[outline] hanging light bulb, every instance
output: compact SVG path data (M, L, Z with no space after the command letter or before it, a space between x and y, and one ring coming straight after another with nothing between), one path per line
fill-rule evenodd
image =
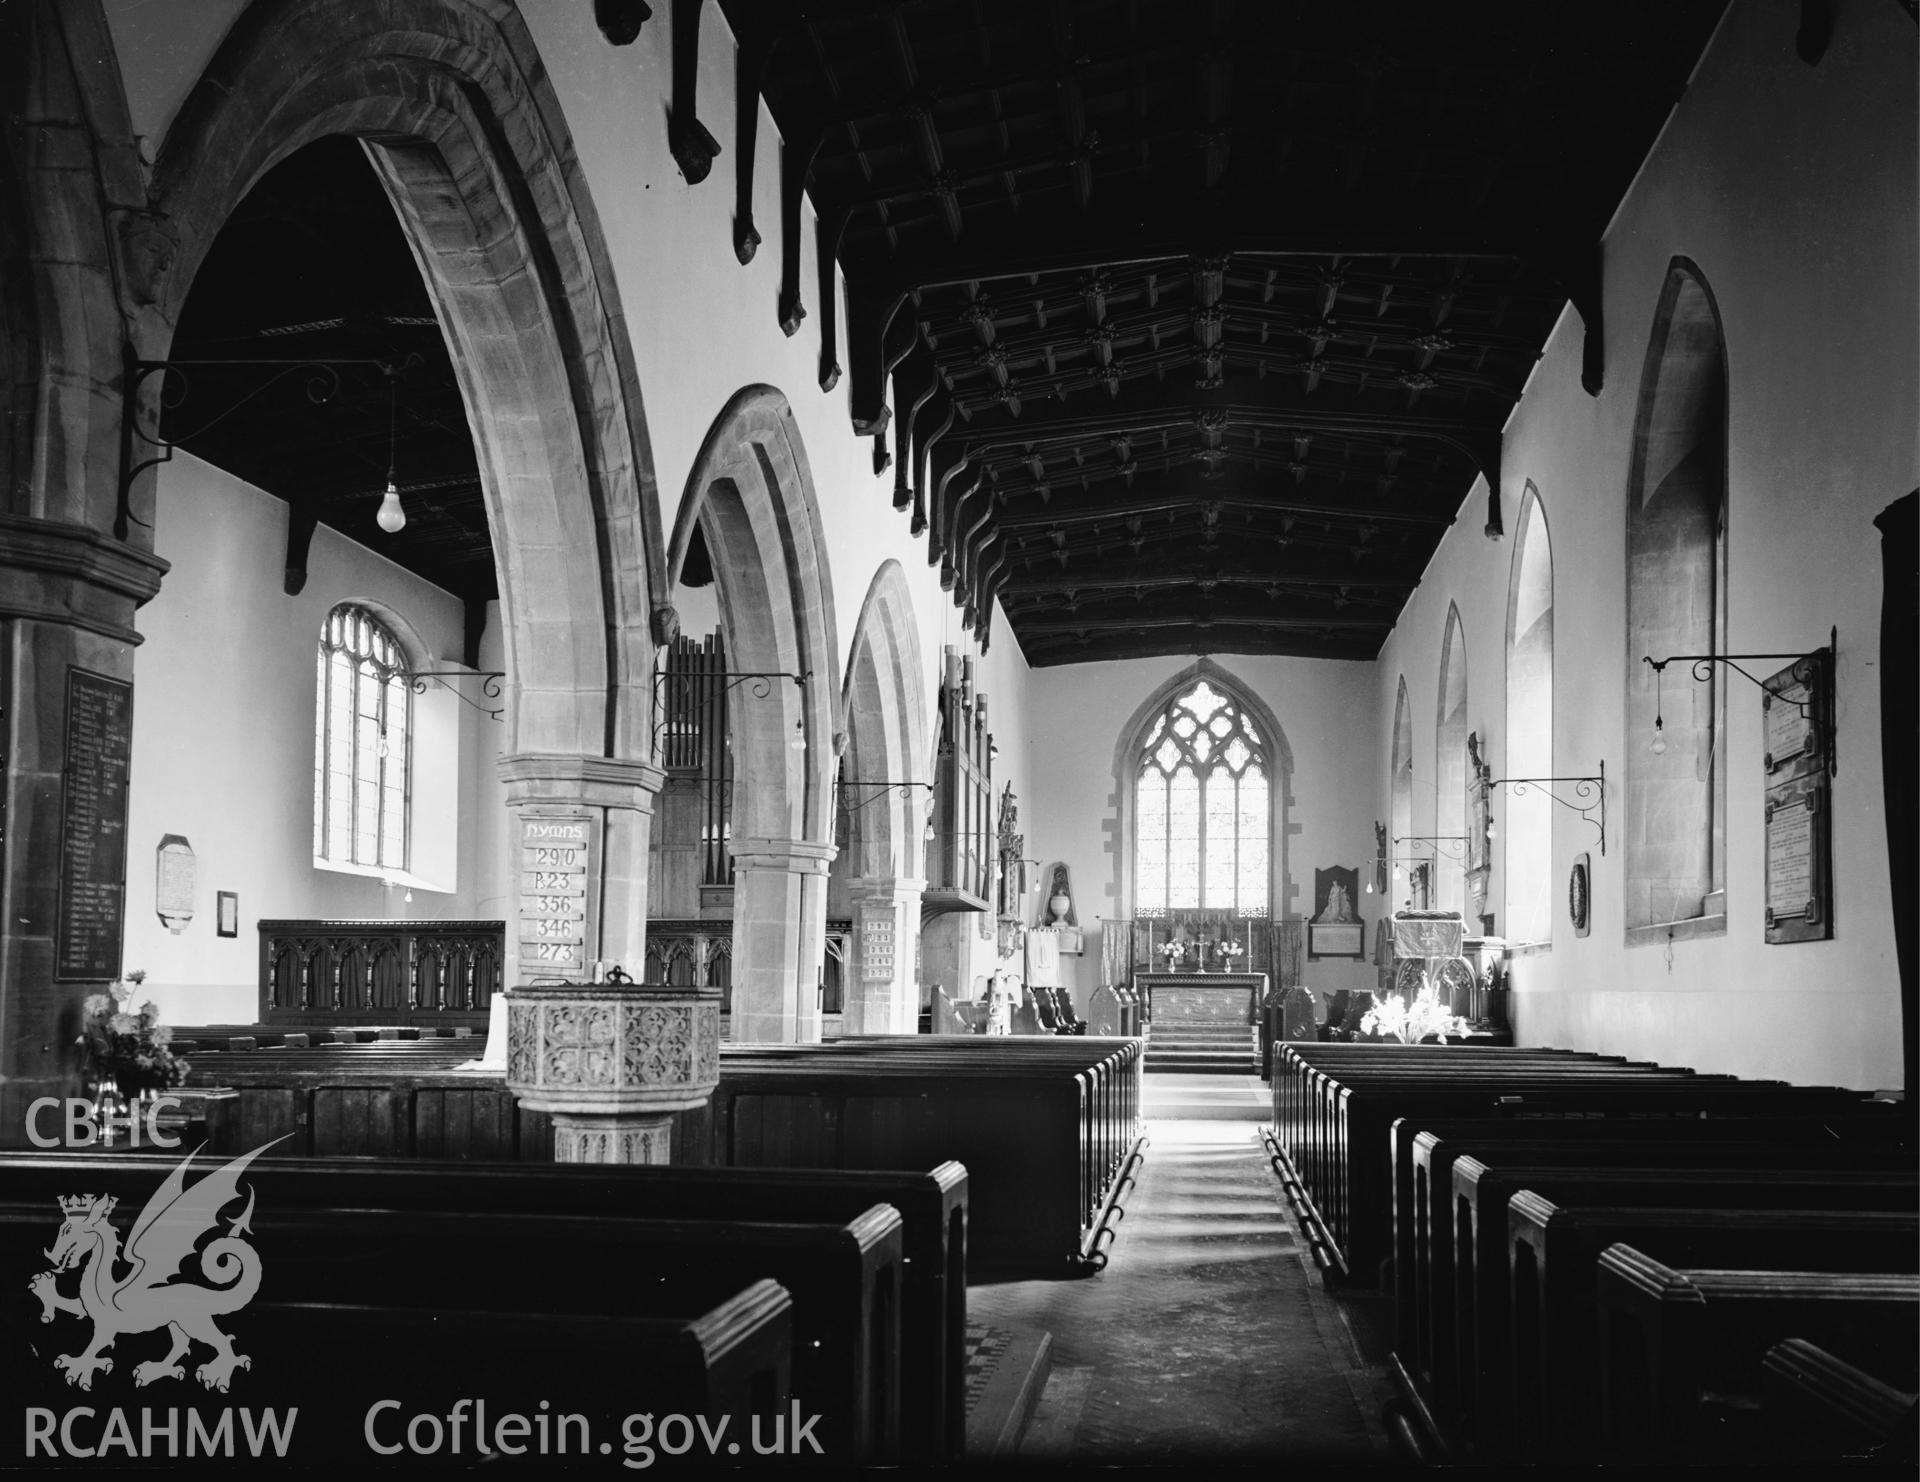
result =
M935 842L936 836L933 819L929 817L923 831L923 842L930 844Z
M391 469L384 496L376 515L376 522L382 530L390 534L399 532L406 524L406 515L400 501L397 487Z
M376 514L376 522L383 531L392 534L402 530L406 523L406 515L400 502L396 479L395 451L396 445L396 404L397 398L396 371L388 366L385 370L389 380L390 402L389 468L383 500Z
M1486 838L1491 839L1497 836L1497 825L1493 820L1489 819L1486 828Z
M804 717L796 719L794 731L789 743L789 748L798 751L805 751L807 744L804 726Z
M1656 718L1653 738L1648 748L1652 755L1661 756L1667 752L1667 743L1664 736L1663 719L1662 686L1664 667L1664 663L1654 666L1656 681Z

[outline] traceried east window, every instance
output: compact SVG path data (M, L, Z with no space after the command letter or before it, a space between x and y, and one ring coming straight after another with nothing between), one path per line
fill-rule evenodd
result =
M408 782L412 716L405 654L391 631L366 609L343 603L329 613L319 643L316 706L314 816L314 856L317 863L402 870L407 867L408 825Z
M1154 915L1169 909L1227 909L1248 917L1268 914L1270 830L1269 758L1267 740L1235 699L1202 680L1171 701L1150 727L1139 755L1135 784L1135 910Z

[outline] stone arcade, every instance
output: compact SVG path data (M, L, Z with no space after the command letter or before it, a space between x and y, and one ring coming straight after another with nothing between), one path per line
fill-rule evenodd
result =
M141 1034L88 1002L121 981L192 1049L187 1129L231 1155L290 1139L256 1166L260 1246L284 1273L258 1368L330 1374L379 1333L430 1370L443 1335L505 1330L583 1406L615 1398L591 1355L709 1355L648 1371L684 1413L771 1416L766 1387L830 1396L821 1427L840 1457L1467 1459L1658 1455L1691 1460L1722 1421L1756 1453L1910 1447L1914 1084L1915 485L1920 483L1920 222L1912 0L1682 0L1581 7L832 0L12 0L0 5L0 753L0 1254L37 1262L57 1199L112 1191L130 1216L164 1176L150 1153L29 1153L29 1109L102 1092L85 1037ZM1441 983L1475 1042L1431 1050L1349 1043L1368 1004L1410 991L1425 959L1393 946L1393 914L1452 923L1470 966ZM406 1416L535 1396L476 1352L471 1385L400 1396ZM1585 1322L1640 1367L1589 1374L1565 1346ZM361 1253L351 1301L320 1251L335 1214ZM1238 1243L1233 1280L1160 1228ZM642 1259L671 1293L579 1285ZM1346 1299L1357 1352L1302 1343ZM537 1244L555 1253L510 1306L500 1277ZM1105 1270L1043 1302L1008 1276ZM650 1164L603 1189L559 1163ZM1731 1419L1682 1382L1718 1363ZM1866 1432L1818 1434L1837 1393ZM1175 1418L1141 1399L1171 1384L1197 1398Z

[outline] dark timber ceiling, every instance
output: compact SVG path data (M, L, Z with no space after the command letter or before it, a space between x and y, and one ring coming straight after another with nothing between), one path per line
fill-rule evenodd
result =
M289 589L298 590L307 557L299 533L316 519L477 606L497 594L495 569L474 450L453 368L426 289L391 206L356 140L332 137L298 150L258 181L216 238L185 303L169 357L175 361L237 360L241 365L190 365L168 377L169 398L191 392L166 411L161 428L191 452L290 503ZM393 535L374 524L388 476L391 462L408 523ZM277 369L246 361L333 361L337 384L311 370L293 370L276 382Z
M1586 318L1588 388L1598 390L1598 241L1685 82L1721 9L1720 0L1408 4L1202 0L933 0L792 4L721 0L741 47L741 77L760 86L784 137L788 267L781 311L791 333L803 311L790 223L799 171L848 279L847 369L856 428L882 436L896 460L895 503L909 515L978 632L998 596L1030 663L1228 650L1372 658L1480 471L1498 477L1500 431L1568 298ZM684 49L676 55L675 146L690 179L704 173ZM758 234L742 209L735 244L747 256ZM814 289L828 346L837 304ZM752 177L754 142L743 138L735 181ZM676 45L697 3L679 0ZM822 381L841 372L828 348Z
M996 597L1033 665L1170 653L1253 652L1374 657L1479 473L1498 475L1501 430L1563 305L1573 300L1590 390L1600 382L1599 238L1705 45L1722 0L1432 1L1164 0L722 0L748 101L764 95L784 142L739 127L708 191L734 180L736 253L750 258L764 232L782 259L781 324L819 336L823 385L846 378L854 425L893 460L894 499L981 637ZM318 405L292 375L201 433L195 430L265 379L258 368L200 367L165 427L195 452L290 503L289 589L305 577L302 531L318 519L476 605L495 594L494 566L471 438L445 345L407 243L357 143L331 138L302 149L260 181L218 239L182 312L173 357L374 361L341 367L339 389ZM697 0L669 0L675 23L668 140L690 181L707 178L719 147L698 120ZM846 277L846 300L799 280L798 203L804 188ZM395 470L409 522L396 536L373 525L388 469L390 391ZM752 221L754 169L782 172L783 221Z

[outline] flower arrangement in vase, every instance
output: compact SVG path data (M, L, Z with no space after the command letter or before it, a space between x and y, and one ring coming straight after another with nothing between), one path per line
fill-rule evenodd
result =
M1234 969L1237 959L1244 955L1246 950L1243 944L1231 940L1227 940L1219 944L1215 951L1222 960L1222 969L1229 972Z
M107 992L94 994L83 1000L81 1032L75 1041L84 1047L88 1079L103 1091L110 1090L120 1098L133 1098L144 1092L165 1090L185 1083L189 1070L187 1058L170 1049L172 1030L159 1022L158 1010L150 1000L132 1008L131 1000L147 974L136 970L111 984Z
M1403 1044L1418 1044L1431 1035L1445 1043L1449 1036L1464 1039L1472 1030L1467 1019L1452 1014L1440 1001L1437 986L1431 977L1423 974L1421 988L1410 1003L1391 993L1367 1011L1359 1025L1364 1033L1394 1036Z
M1175 970L1185 955L1187 944L1171 939L1153 950L1166 959L1168 971Z

